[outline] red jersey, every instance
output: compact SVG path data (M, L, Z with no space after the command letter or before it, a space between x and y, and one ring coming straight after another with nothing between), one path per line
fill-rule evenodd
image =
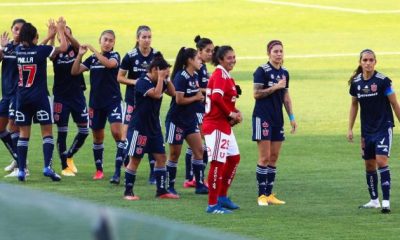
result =
M231 127L228 119L230 112L234 112L238 110L236 110L235 105L237 94L235 83L233 78L229 74L222 66L218 65L209 80L206 91L206 104L205 111L206 113L203 122L203 130L204 134L211 134L215 129L219 130L224 133L229 134L231 133Z

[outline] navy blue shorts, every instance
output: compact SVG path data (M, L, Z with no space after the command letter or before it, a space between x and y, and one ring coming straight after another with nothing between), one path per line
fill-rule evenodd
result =
M202 125L203 124L203 120L205 113L198 112L196 113L197 119L197 121L198 125Z
M144 157L142 156L146 153L165 154L165 145L164 145L162 133L160 131L160 134L155 136L148 136L145 131L138 130L133 128L133 129L129 128L127 135L128 142L127 151L129 156L133 156L140 159Z
M42 125L52 124L53 123L51 103L49 96L44 96L39 99L37 99L28 103L21 102L17 100L15 115L15 119L16 125L21 126L30 126L32 123L32 118L34 123L38 123Z
M392 131L393 131L392 127L389 127L389 128L385 130L374 135L364 135L361 139L361 143L362 157L364 160L375 159L377 154L378 155L383 155L389 157L390 157L390 153L392 142Z
M130 122L133 114L133 112L135 108L135 106L131 104L127 103L126 102L126 106L124 114L124 122L123 122L125 125L129 125Z
M98 109L89 108L89 126L94 130L104 129L107 119L110 124L113 123L122 123L122 108L121 103L116 103L104 108Z
M252 140L255 141L265 140L272 141L284 141L285 139L284 132L284 128L282 127L277 127L271 126L265 119L258 117L254 117L253 115L252 122L252 127L253 131Z
M53 110L54 112L54 122L60 127L64 126L68 126L69 119L70 113L75 123L79 124L83 124L88 122L88 113L87 109L86 100L83 95L78 98L71 99L67 100L61 98L55 97L54 100Z
M13 99L4 99L4 98L0 100L0 117L9 118L10 113L9 109L10 111L10 107L12 100Z
M197 121L190 127L184 127L177 125L170 121L166 121L166 142L170 144L177 145L182 145L185 138L189 135L195 133L199 133L200 131L198 127Z

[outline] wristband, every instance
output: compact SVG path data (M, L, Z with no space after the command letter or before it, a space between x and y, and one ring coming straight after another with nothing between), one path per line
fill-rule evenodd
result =
M295 119L295 118L294 114L289 114L289 119L290 121L294 121Z

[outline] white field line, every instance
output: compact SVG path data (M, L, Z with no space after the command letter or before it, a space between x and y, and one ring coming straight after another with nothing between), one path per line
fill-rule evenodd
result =
M193 2L197 0L107 0L105 1L74 1L52 2L31 2L17 3L13 2L5 3L0 3L0 7L7 7L38 6L48 6L69 5L91 5L112 4L127 4L148 3L174 3L189 2Z
M302 8L308 8L324 10L332 11L345 12L364 14L396 14L400 13L400 9L394 10L369 10L363 9L345 8L333 6L328 6L313 4L298 3L290 2L279 1L267 0L249 0L247 1L253 2L266 3L274 5L282 5L295 7Z

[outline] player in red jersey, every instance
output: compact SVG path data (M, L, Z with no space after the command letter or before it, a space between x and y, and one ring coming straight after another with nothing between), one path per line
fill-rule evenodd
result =
M235 175L240 159L239 149L231 127L236 124L242 122L242 113L234 107L236 100L241 91L235 84L234 80L229 73L233 68L236 62L234 50L229 46L217 46L214 50L212 62L217 67L210 78L206 91L206 105L205 110L206 114L203 123L203 130L208 153L209 162L211 162L208 176L209 194L208 206L206 212L210 213L221 214L231 213L230 209L236 209L240 208L227 197L227 192Z

